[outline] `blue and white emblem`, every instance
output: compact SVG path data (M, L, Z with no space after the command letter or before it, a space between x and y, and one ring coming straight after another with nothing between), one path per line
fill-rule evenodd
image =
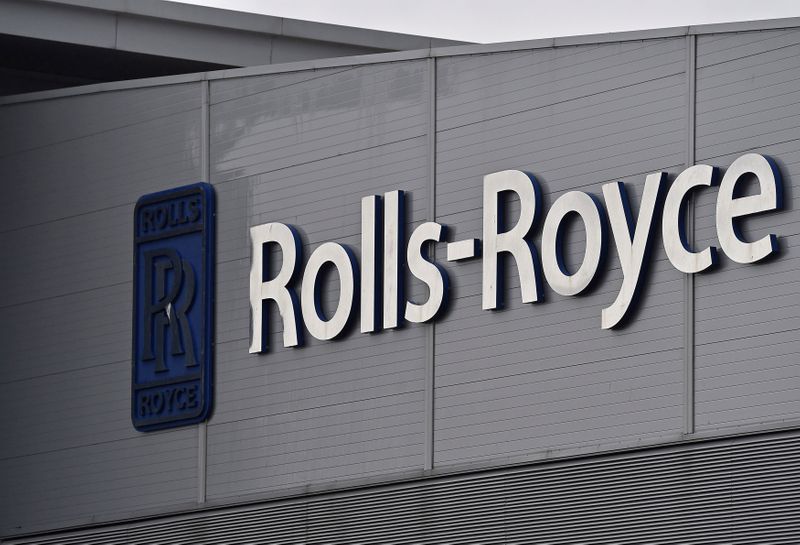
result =
M134 215L134 295L133 318L132 417L134 427L142 432L199 423L207 418L211 408L213 347L214 257L214 191L209 184L199 183L143 196L137 203Z

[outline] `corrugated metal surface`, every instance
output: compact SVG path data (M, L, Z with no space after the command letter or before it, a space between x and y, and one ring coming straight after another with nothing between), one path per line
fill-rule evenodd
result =
M600 330L600 311L614 300L622 279L612 242L602 278L595 290L582 297L562 297L545 287L545 301L534 305L520 303L518 275L510 258L505 309L494 312L481 311L481 260L447 267L455 290L450 314L436 326L435 466L494 459L521 460L583 448L601 449L635 443L651 437L678 437L681 431L683 368L683 275L671 267L658 241L646 290L632 323L616 331ZM545 209L566 190L586 191L602 199L601 184L620 179L627 183L635 211L647 172L680 169L685 159L686 120L685 39L671 39L439 59L437 139L437 220L453 226L454 238L482 237L482 175L514 168L531 172L541 184ZM567 252L574 271L585 250L583 230L572 235ZM541 219L532 238L540 249Z
M699 37L697 52L697 162L726 166L741 154L754 151L776 159L784 178L785 194L784 211L751 218L744 223L745 234L752 241L772 232L780 237L781 255L776 259L755 265L739 265L722 256L720 269L696 278L696 299L697 425L700 430L729 428L742 425L773 424L800 419L800 368L797 364L800 350L800 280L797 273L800 262L800 192L796 190L800 164L800 89L800 31L795 29L747 34ZM715 244L715 191L702 192L697 208L697 246Z
M196 497L197 430L190 428L167 434L142 435L130 426L131 237L134 201L142 194L198 180L200 169L200 89L198 83L16 105L0 108L0 177L4 186L0 205L0 343L0 526L4 531L40 525L53 526L91 520L95 517L183 503Z
M796 488L800 459L800 438L792 436L716 442L677 449L661 449L629 455L598 457L566 463L548 463L526 469L457 478L424 481L400 487L384 487L349 493L266 504L257 508L241 508L195 516L131 524L126 527L11 541L16 544L149 544L153 543L214 544L446 544L640 544L761 544L796 543L800 527L800 493Z

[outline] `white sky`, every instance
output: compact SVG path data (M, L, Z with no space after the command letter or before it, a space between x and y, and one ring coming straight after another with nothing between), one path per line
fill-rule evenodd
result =
M484 43L511 41L548 37L679 26L710 23L800 16L800 0L501 0L178 0L187 3L300 19Z

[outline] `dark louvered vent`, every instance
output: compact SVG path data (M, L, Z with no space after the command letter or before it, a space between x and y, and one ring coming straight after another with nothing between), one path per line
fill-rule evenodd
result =
M78 532L16 540L14 544L154 544L360 544L637 544L757 544L798 543L800 528L800 435L790 434L723 441L562 462L467 476L433 478L408 485L376 487L350 492L271 503L126 525L122 528Z

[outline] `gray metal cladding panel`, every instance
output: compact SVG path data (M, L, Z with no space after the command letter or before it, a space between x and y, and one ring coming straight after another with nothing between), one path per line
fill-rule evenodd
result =
M79 447L56 449L31 455L0 459L0 480L3 484L3 493L0 497L0 530L5 534L46 527L53 528L90 523L98 518L117 517L144 509L175 506L192 501L196 496L196 459L197 429L192 428L148 435L130 433L128 438L104 440L99 436Z
M648 82L661 80L672 75L684 73L686 53L684 39L669 39L569 47L441 59L437 66L439 73L437 84L438 95L437 110L439 131L539 108L545 108L561 103ZM597 96L596 100L603 101L603 96Z
M351 67L322 69L271 74L263 76L237 77L214 80L211 85L209 98L210 104L214 105L224 102L248 97L252 99L258 94L321 78L326 78L334 74L351 70ZM213 130L218 131L223 128L216 125Z
M118 214L128 213L119 207L131 205L142 194L197 180L200 166L200 84L185 84L87 95L0 107L0 172L4 181L4 198L0 204L0 232L114 208Z
M133 203L117 207L73 215L68 218L44 222L0 234L0 250L6 259L0 273L3 306L18 306L55 297L61 297L129 282L133 265L131 252ZM25 312L23 306L17 312Z
M199 180L200 174L201 121L200 84L192 84L103 93L0 107L3 126L0 166L3 182L0 283L0 343L4 352L0 369L0 488L0 526L3 530L64 526L100 518L123 517L142 509L193 502L197 492L197 431L192 429L146 435L136 432L130 424L130 388L132 225L134 204L140 195Z
M4 323L0 331L0 344L3 348L3 364L0 368L0 386L74 370L85 370L112 363L130 360L130 317L132 297L130 283L126 282L51 298L0 307L0 322ZM46 341L42 343L43 331Z
M353 492L295 499L184 517L130 523L124 526L10 541L15 544L147 544L159 541L180 544L381 544L518 544L523 543L600 545L647 544L676 545L765 544L795 544L800 529L796 475L800 465L800 443L795 435L728 441L563 462L451 478L433 479L392 487L377 487Z
M314 74L306 81L294 76L278 76L288 80L283 84L267 84L264 91L258 92L257 87L247 96L214 104L211 116L212 138L212 174L214 181L219 182L273 171L424 135L427 128L427 77L426 62L410 62L359 66L344 70L329 70L324 75Z
M74 448L100 441L107 442L133 437L130 422L130 381L119 378L130 374L130 359L116 362L74 371L62 372L0 385L4 415L9 415L0 422L0 432L5 439L0 447L0 460L58 449Z
M513 260L507 260L506 308L496 311L481 311L481 265L478 260L447 266L454 291L449 313L435 328L435 466L491 463L498 460L525 460L573 452L588 452L680 436L682 422L684 277L669 264L657 236L648 275L632 321L615 331L600 329L600 311L614 300L623 280L612 237L596 288L583 297L562 297L545 286L544 301L533 305L520 303L519 283ZM436 219L453 227L453 240L481 236L482 176L505 169L527 170L538 179L544 194L544 211L566 190L586 191L602 199L602 183L624 180L636 215L646 174L663 170L673 173L682 169L685 158L686 114L685 43L683 39L531 51L438 60L437 176ZM569 232L565 258L573 271L583 257L585 235L580 227ZM541 218L531 239L540 248ZM511 201L511 219L518 215L518 204Z
M784 210L747 219L743 225L746 238L753 241L771 232L779 237L781 251L776 258L753 265L738 265L722 254L716 271L696 276L696 422L699 430L724 429L747 425L784 426L800 419L800 402L796 393L800 385L797 355L800 348L800 283L796 275L800 257L800 196L797 185L800 168L800 126L798 80L800 76L800 33L796 30L702 37L698 39L697 109L697 161L725 168L742 153L755 152L770 156L778 163L784 183ZM715 224L716 188L701 192L696 209L697 247L718 246ZM757 190L745 182L745 191Z
M282 326L276 309L270 310L269 352L261 355L248 354L250 323L248 293L250 258L249 227L268 222L282 222L295 226L302 235L304 262L315 248L327 240L344 244L360 255L360 198L398 189L406 190L409 229L427 218L429 188L427 174L427 72L423 61L261 77L211 83L211 173L218 197L217 407L208 429L208 498L223 498L418 469L423 467L425 334L423 327L409 327L368 335L358 332L358 322L338 341L316 341L305 331L306 346L295 350L282 347ZM335 275L327 280L324 303L330 310L338 295ZM411 296L419 295L420 287L411 285Z

